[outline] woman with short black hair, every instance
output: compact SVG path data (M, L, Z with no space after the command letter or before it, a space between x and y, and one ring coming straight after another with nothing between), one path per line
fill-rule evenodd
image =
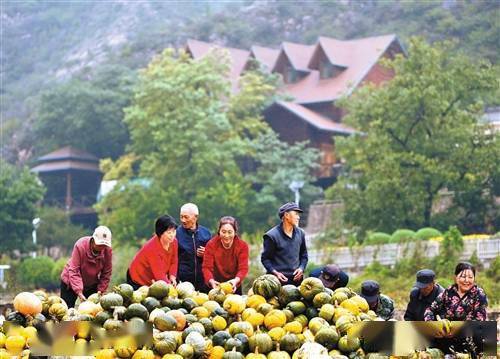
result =
M448 288L436 298L429 308L425 311L424 318L427 321L437 320L437 315L442 319L447 319L451 321L484 321L487 319L486 310L488 304L487 297L483 289L477 286L475 282L476 269L471 263L465 262L460 262L455 269L455 283Z
M151 239L146 242L133 259L127 272L127 282L136 289L144 285L151 285L154 281L163 280L168 283L176 284L177 269L178 263L178 244L175 237L177 225L174 218L168 215L165 215L158 218L155 223L155 234Z

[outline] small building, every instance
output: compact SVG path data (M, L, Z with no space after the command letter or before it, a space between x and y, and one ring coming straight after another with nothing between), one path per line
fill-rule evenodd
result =
M42 156L37 159L38 164L30 170L37 173L47 189L43 202L44 205L58 207L67 211L71 218L72 222L83 225L88 228L94 228L97 223L97 215L93 207L96 202L97 195L102 177L102 174L99 168L99 160L96 156L81 150L68 146Z

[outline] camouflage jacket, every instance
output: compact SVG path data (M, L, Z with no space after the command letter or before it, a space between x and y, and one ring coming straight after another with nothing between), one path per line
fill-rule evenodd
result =
M383 294L380 294L379 297L377 306L375 310L375 313L380 317L385 320L388 320L392 318L394 313L394 303L392 299L387 296Z

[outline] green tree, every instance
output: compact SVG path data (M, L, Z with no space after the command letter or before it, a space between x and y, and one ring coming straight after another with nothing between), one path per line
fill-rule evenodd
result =
M490 221L494 177L500 155L499 136L479 121L482 114L482 97L497 88L498 82L492 67L487 62L473 62L462 56L450 56L450 44L429 45L420 39L412 39L407 58L400 56L385 64L397 74L388 84L379 88L367 86L344 102L348 115L344 118L345 122L360 130L357 135L338 140L336 144L340 155L347 163L345 174L329 192L330 197L340 196L346 203L345 219L347 223L359 226L363 232L370 229L387 232L400 228L417 229L435 224L440 230L457 221L463 231L484 230L486 223ZM445 213L447 220L439 222L433 208L442 190L453 192L453 206Z
M72 223L67 213L59 208L51 207L42 207L39 212L38 217L42 220L37 231L37 244L42 248L60 247L68 254L70 253L76 240L86 234L88 233L83 227Z
M42 200L45 189L35 174L31 173L27 168L18 168L0 159L0 252L7 252L16 249L23 251L31 250L31 244L32 220L35 218L37 210L37 203Z
M88 74L91 80L76 78L69 82L56 87L46 92L41 96L34 131L37 140L35 144L36 153L41 154L68 145L83 149L99 157L109 157L116 158L120 156L129 140L127 128L123 121L123 108L129 105L134 78L128 69L117 67L104 67L95 74Z

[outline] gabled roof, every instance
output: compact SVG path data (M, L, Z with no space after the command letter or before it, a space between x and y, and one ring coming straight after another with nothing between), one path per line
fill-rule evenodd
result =
M285 85L283 92L293 97L295 102L300 103L312 103L333 101L345 95L349 95L361 82L393 42L398 40L395 35L380 36L346 41L335 40L331 41L326 38L322 38L322 44L327 47L330 54L335 57L335 61L342 63L348 63L348 67L343 71L333 78L321 79L317 70L311 70L309 74L296 83Z
M344 124L335 122L328 118L301 105L291 102L279 101L274 104L285 109L294 114L308 123L317 129L320 130L338 134L348 135L352 134L356 132L356 130Z
M251 56L253 57L262 64L270 71L274 66L280 52L279 50L264 47L258 46L251 46Z
M307 45L299 44L288 42L283 42L281 46L280 52L277 60L272 69L272 71L276 71L278 65L280 60L284 57L288 60L295 70L306 73L311 72L308 66L311 57L314 51L315 47L314 45Z
M338 40L333 38L319 37L318 42L316 45L310 60L308 67L312 69L318 69L317 65L320 54L323 53L331 64L340 67L347 68L349 63L349 59L342 57L348 52L342 49L345 47L345 41Z
M208 54L209 51L213 49L223 49L228 51L231 63L230 64L230 78L233 83L233 85L237 84L239 77L243 71L245 67L250 55L249 51L233 48L227 47L223 47L215 44L189 39L187 42L186 49L192 56L195 60L203 57Z

